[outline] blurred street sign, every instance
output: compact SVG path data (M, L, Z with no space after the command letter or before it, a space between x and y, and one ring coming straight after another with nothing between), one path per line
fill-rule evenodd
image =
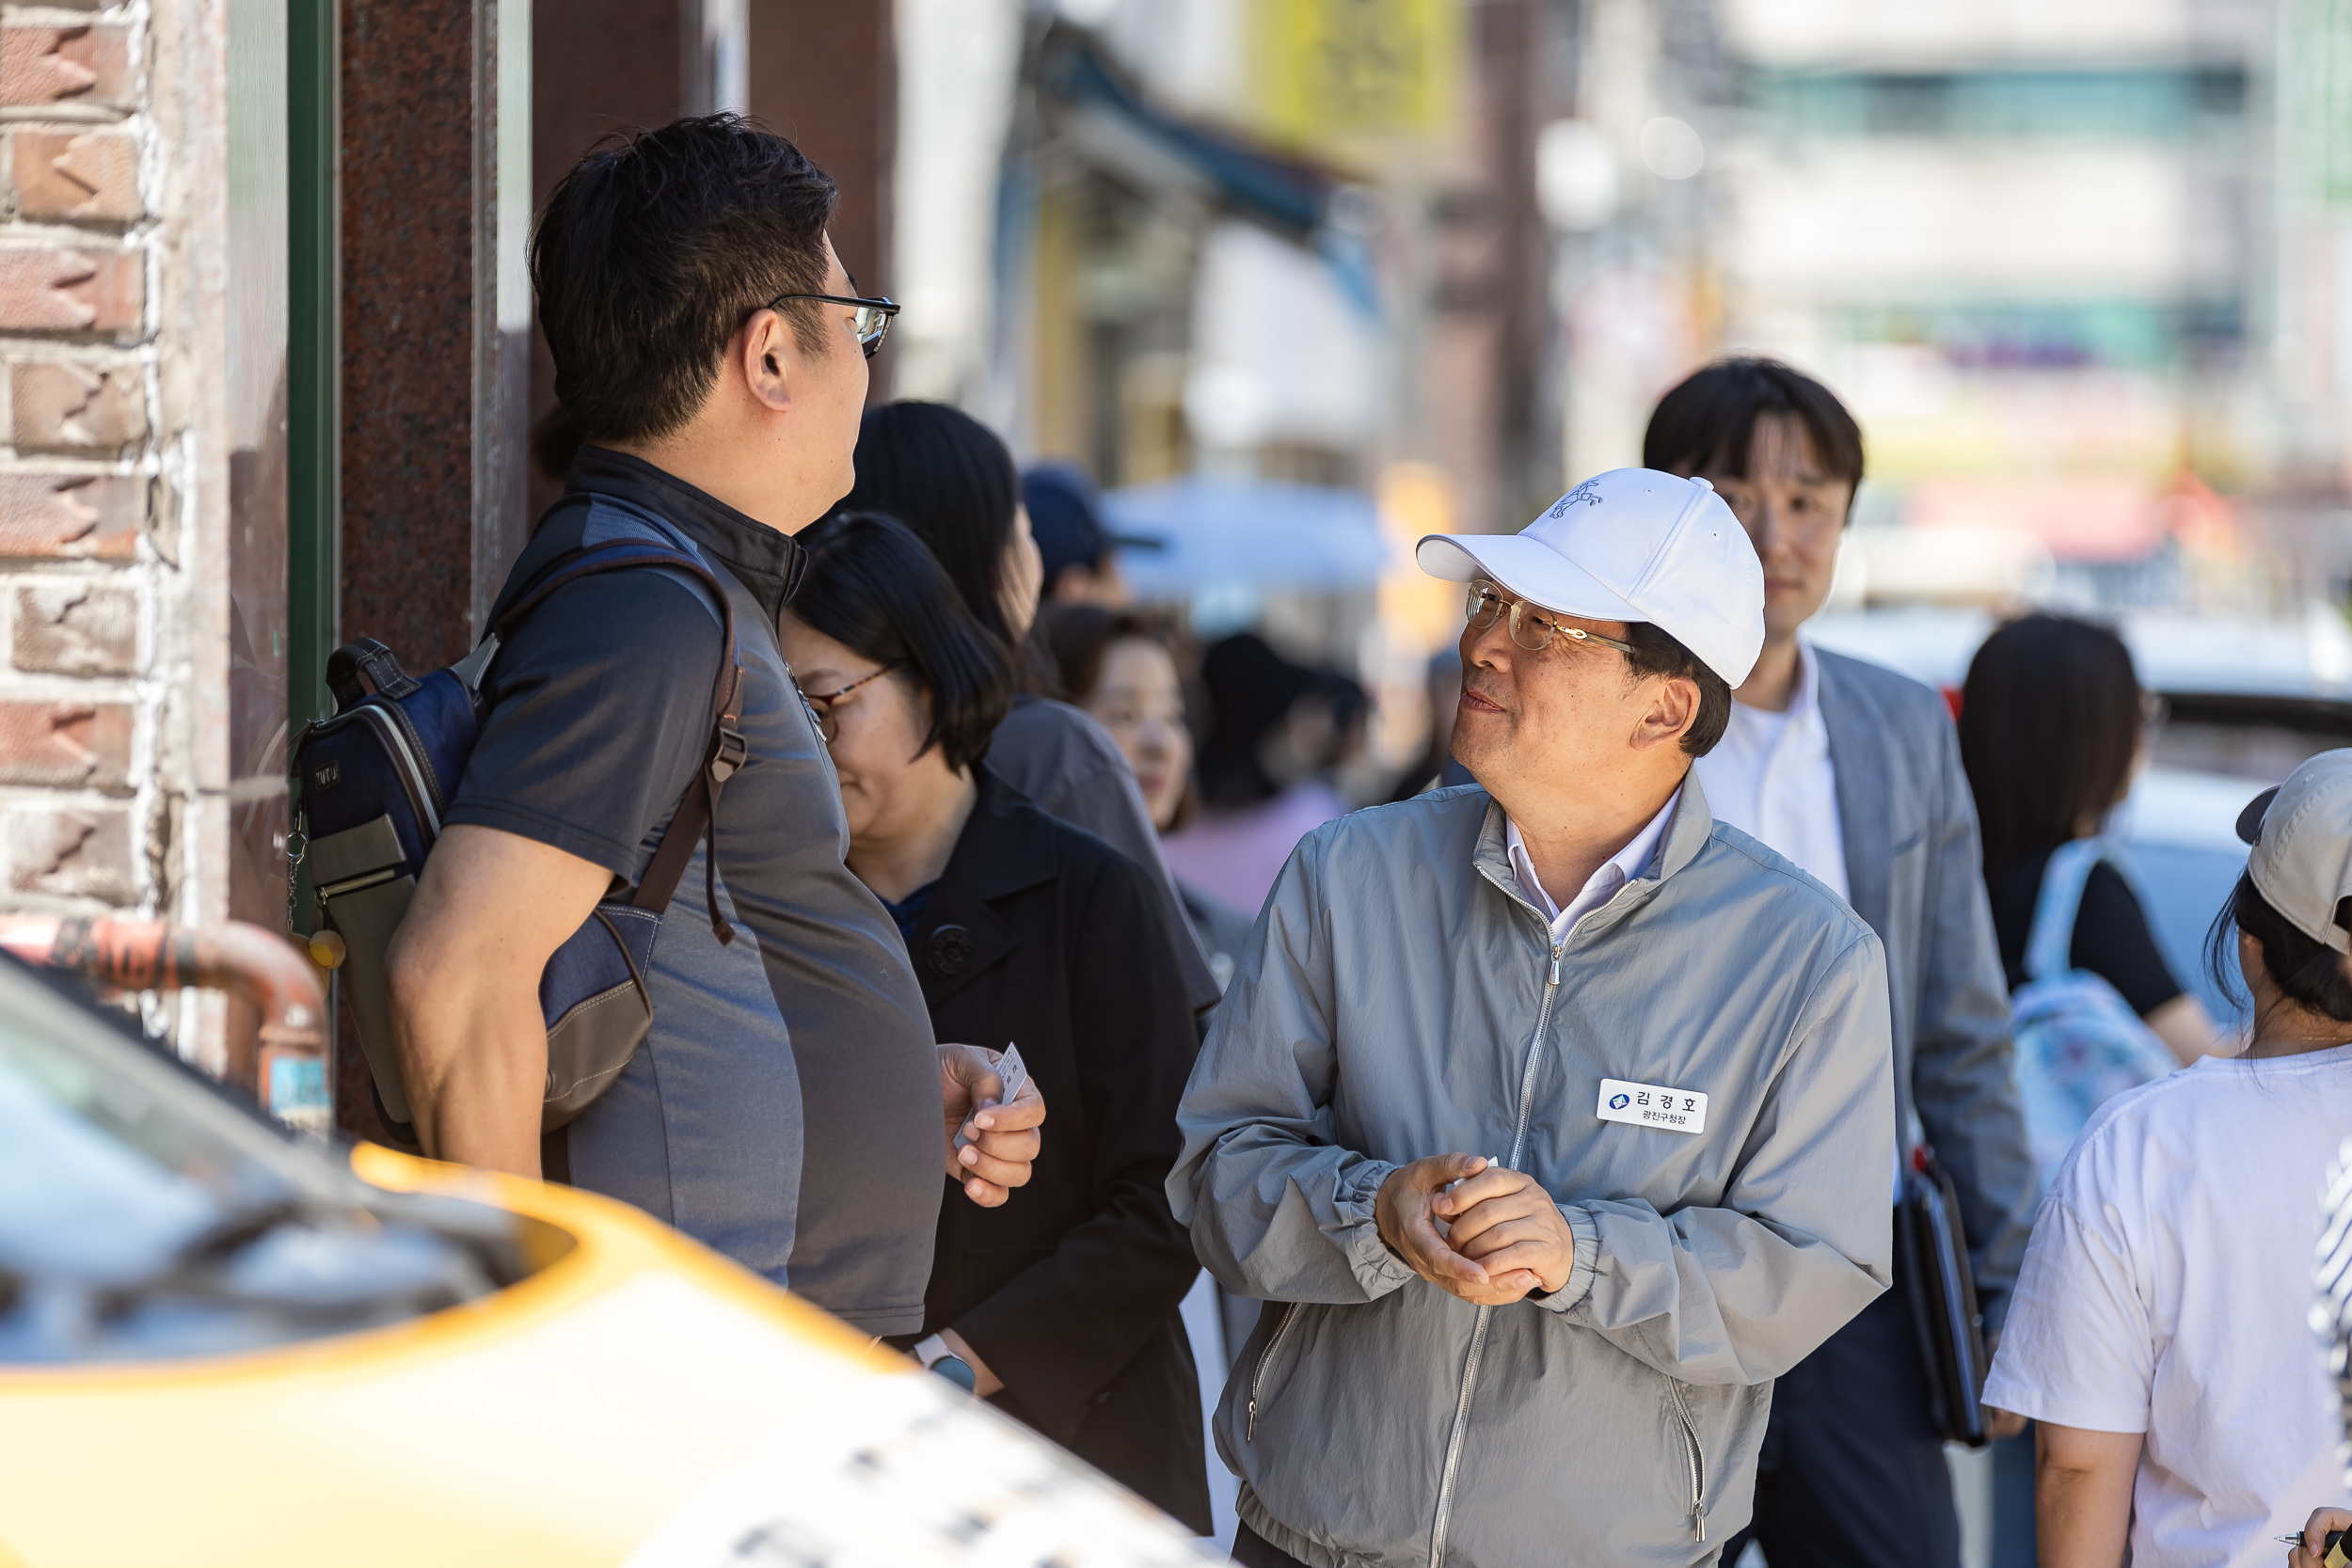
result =
M1252 0L1248 47L1260 131L1289 145L1343 152L1385 140L1436 136L1449 125L1454 106L1460 22L1456 0Z

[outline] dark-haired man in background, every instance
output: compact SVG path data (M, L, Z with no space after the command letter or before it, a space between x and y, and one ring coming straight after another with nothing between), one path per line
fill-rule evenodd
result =
M1690 766L1716 741L1763 637L1761 572L1740 525L1706 483L1629 468L1584 481L1518 535L1427 535L1418 546L1423 570L1468 583L1464 688L1453 747L1478 783L1350 815L1310 832L1280 875L1215 1018L1178 1113L1186 1146L1168 1189L1198 1255L1229 1291L1269 1303L1228 1385L1217 1420L1219 1452L1244 1479L1235 1560L1255 1568L1427 1561L1480 1568L1562 1563L1711 1563L1747 1513L1772 1382L1885 1289L1892 1216L1851 1194L1886 1180L1895 1146L1884 981L1877 941L1850 910L1781 857L1713 818Z
M1037 465L1022 473L1022 496L1042 564L1041 597L1043 603L1079 603L1116 607L1127 604L1133 596L1119 565L1119 550L1129 548L1157 551L1167 547L1161 539L1118 534L1104 525L1096 488L1089 475L1073 465L1059 462Z
M890 916L846 867L847 828L827 752L777 647L777 618L800 570L794 534L849 488L867 367L893 308L859 298L827 239L834 183L783 138L721 115L615 138L585 155L550 196L532 241L533 281L561 399L583 440L565 487L510 576L499 610L565 552L621 539L659 543L700 558L726 592L744 675L739 719L749 755L718 798L715 895L735 936L724 941L703 911L706 850L696 847L645 975L655 1006L652 1033L613 1085L544 1148L548 1174L628 1200L876 1335L912 1333L921 1322L944 1167L983 1204L1026 1180L1043 1108L1026 1096L994 1111L974 1148L956 1153L946 1136L1001 1086L984 1052L933 1043L923 999ZM653 567L590 577L557 592L513 630L487 671L488 716L390 958L399 1051L427 1152L527 1175L540 1175L545 1037L536 988L549 955L612 890L633 884L710 746L713 687L727 656L719 607L697 578Z
M1748 531L1763 564L1765 638L1754 670L1739 687L1724 739L1694 767L1717 816L1773 847L1848 900L1884 944L1903 1150L1923 1138L1953 1174L1988 1334L1997 1334L2028 1234L2036 1186L2015 1081L2007 992L1980 869L1978 825L1950 717L1939 694L1889 670L1811 647L1798 630L1824 603L1865 457L1859 426L1826 387L1776 361L1742 357L1706 367L1668 392L1652 416L1644 446L1646 466L1710 481ZM1772 1563L1958 1565L1958 1522L1940 1433L1931 1424L1925 1371L1911 1316L1911 1282L1899 1268L1893 1288L1780 1382L1759 1465L1755 1531Z

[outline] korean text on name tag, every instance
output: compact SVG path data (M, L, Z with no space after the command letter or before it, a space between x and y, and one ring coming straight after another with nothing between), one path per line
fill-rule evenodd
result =
M1706 1123L1708 1098L1704 1092L1605 1078L1600 1085L1597 1113L1599 1119L1692 1133L1703 1132Z

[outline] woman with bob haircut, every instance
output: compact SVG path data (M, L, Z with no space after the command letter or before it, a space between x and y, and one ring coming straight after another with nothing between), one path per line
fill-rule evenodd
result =
M1142 867L1159 893L1189 1006L1195 1013L1215 1006L1220 994L1168 871L1153 825L1128 763L1101 725L1059 696L1051 659L1032 632L1039 615L1042 564L1022 500L1019 470L1001 438L970 416L944 404L905 400L868 408L863 416L855 456L856 485L836 510L883 512L907 525L935 557L973 621L1006 651L1017 690L991 745L993 768L1006 783L1053 816L1093 833Z
M2009 623L1990 635L1971 661L1963 693L1959 725L1961 752L1981 828L1984 873L2005 971L2012 992L2026 983L2027 940L2048 866L2061 847L2098 837L2110 812L2125 798L2141 759L2150 705L2122 638L2105 626L2068 617L2036 613ZM2071 943L2071 965L2105 978L2183 1065L2216 1050L2215 1027L2199 1000L2182 987L2156 943L2140 903L2122 873L2102 859L2084 877Z
M2213 1023L2160 950L2137 895L2101 833L2106 818L2125 797L2142 756L2150 706L2124 642L2108 627L2069 617L2033 613L1995 628L1972 658L1962 695L1958 729L1961 756L1980 828L1983 875L2006 987L2011 995L2017 1080L2038 1177L2046 1185L2100 1102L2215 1049ZM2004 1437L1995 1447L1994 1537L2021 1546L2030 1536L2034 1438L2028 1433Z
M2321 1196L2352 1113L2352 750L2316 755L2248 806L2237 826L2252 853L2208 942L2215 979L2251 1002L2251 1042L2240 1056L2211 1058L2106 1101L2070 1150L2042 1205L1983 1400L2037 1422L2036 1510L2039 1561L2046 1568L2109 1568L2128 1557L2135 1568L2278 1562L2279 1536L2302 1535L2312 1502L2343 1496L2336 1389L2307 1324ZM2317 1516L2290 1561L2310 1568L2330 1513Z
M970 1366L977 1392L1204 1534L1211 1528L1198 1381L1178 1310L1200 1270L1187 1236L1171 1216L1163 1184L1180 1148L1175 1117L1196 1042L1162 903L1143 871L1096 837L1047 815L982 763L1012 693L1002 643L975 625L940 565L909 529L886 515L847 513L805 529L806 576L781 622L781 644L818 720L838 774L849 834L848 866L882 902L904 936L937 1037L1018 1052L1052 1107L1053 1126L1025 1190L1001 1209L943 1203L917 1354L928 1365L949 1354Z

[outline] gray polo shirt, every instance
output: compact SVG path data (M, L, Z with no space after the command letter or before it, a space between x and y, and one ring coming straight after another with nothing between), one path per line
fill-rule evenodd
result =
M927 1011L896 928L879 902L845 867L848 838L834 770L777 646L775 627L799 547L789 539L641 460L589 447L509 579L509 594L558 552L615 538L659 539L697 553L728 589L745 675L742 720L750 759L723 789L717 817L720 901L738 937L722 946L706 914L704 852L698 848L668 910L647 979L655 1003L654 1032L618 1081L568 1129L571 1180L639 1206L875 1335L919 1328L943 1181L941 1113L935 1053ZM707 749L723 641L720 616L698 579L649 568L606 574L565 587L532 614L500 651L485 683L494 705L448 819L501 829L580 855L634 884Z

